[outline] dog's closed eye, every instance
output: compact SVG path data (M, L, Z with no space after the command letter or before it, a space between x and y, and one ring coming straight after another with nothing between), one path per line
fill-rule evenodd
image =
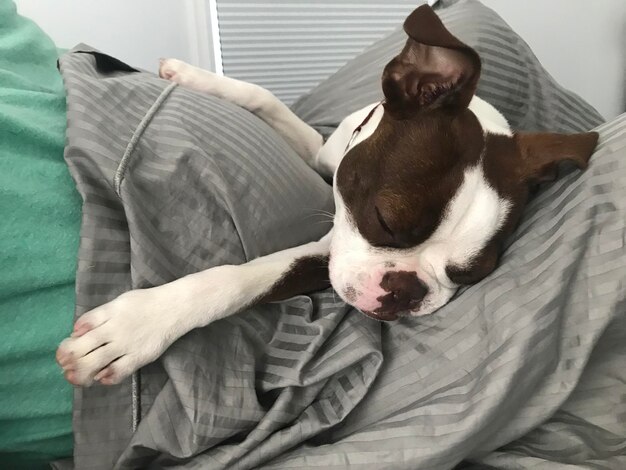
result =
M375 206L375 210L378 223L385 233L391 238L386 240L379 245L383 246L397 248L408 248L414 246L427 238L430 232L427 228L421 225L417 227L407 228L403 228L390 222L390 218L392 220L393 215L380 209L379 206Z
M386 233L390 235L392 237L394 237L394 233L386 222L379 208L376 205L375 210L377 217L377 219L380 225Z

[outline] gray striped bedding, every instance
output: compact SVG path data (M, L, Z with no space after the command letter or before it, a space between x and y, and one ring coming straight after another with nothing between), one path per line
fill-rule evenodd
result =
M567 174L534 198L497 271L480 283L465 290L435 315L387 324L371 321L340 301L331 290L253 308L182 337L161 358L118 386L75 389L75 468L191 468L214 469L299 468L428 469L471 468L626 469L626 247L626 115L598 127L602 139L587 171ZM321 236L329 227L321 211L333 210L330 188L263 122L231 104L185 90L82 46L61 58L60 67L67 87L68 117L66 159L84 201L77 281L77 316L129 289L153 286L217 264L238 263ZM588 104L557 86L538 66L527 68L532 53L476 1L441 2L439 13L451 30L480 50L486 65L480 93L497 104L517 127L573 131L596 127L602 119ZM392 54L400 36L386 38L328 80L341 84L339 77L353 77L352 84L338 89L323 83L294 108L313 124L329 129L354 108L373 100L383 56Z

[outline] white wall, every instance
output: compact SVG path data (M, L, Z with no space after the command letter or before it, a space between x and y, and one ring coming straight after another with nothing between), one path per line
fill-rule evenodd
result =
M578 93L597 107L605 117L610 118L626 110L626 0L483 0L485 4L493 8L528 42L547 69L559 82ZM36 20L61 47L70 47L80 42L85 42L139 67L155 71L159 57L175 57L210 68L212 62L208 57L206 43L211 34L202 30L202 26L208 24L203 8L210 0L15 0L20 12Z
M520 36L526 40L546 69L563 85L585 98L608 119L626 111L626 0L481 0L485 4L499 13Z
M149 70L156 71L159 57L176 57L186 61L193 61L193 41L188 22L190 2L186 0L14 0L20 13L33 19L52 37L58 47L70 48L79 43L83 42L119 58L133 65Z

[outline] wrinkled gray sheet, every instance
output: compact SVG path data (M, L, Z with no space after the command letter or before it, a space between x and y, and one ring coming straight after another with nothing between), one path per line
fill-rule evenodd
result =
M191 333L174 344L161 359L119 386L75 390L75 464L77 468L291 468L448 469L462 462L497 468L626 468L626 315L626 120L624 116L599 128L602 140L587 172L568 174L534 199L499 268L488 279L468 289L434 315L387 325L367 319L342 303L329 291L258 307ZM170 85L149 74L133 72L100 54L72 53L63 57L61 67L68 91L67 161L84 200L77 288L77 315L129 289L156 285L216 264L237 263L320 236L327 227L317 211L332 209L329 189L265 124L235 106ZM115 174L124 174L116 192Z

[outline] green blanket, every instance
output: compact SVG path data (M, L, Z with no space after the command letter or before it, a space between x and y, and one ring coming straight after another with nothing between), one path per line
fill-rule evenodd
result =
M0 0L0 329L0 465L4 468L35 468L49 459L71 455L72 447L71 413L72 409L72 389L64 380L54 361L54 351L59 342L70 331L73 314L75 269L80 220L80 200L63 159L66 122L65 93L61 78L56 68L57 50L48 36L31 21L18 15L12 0Z

